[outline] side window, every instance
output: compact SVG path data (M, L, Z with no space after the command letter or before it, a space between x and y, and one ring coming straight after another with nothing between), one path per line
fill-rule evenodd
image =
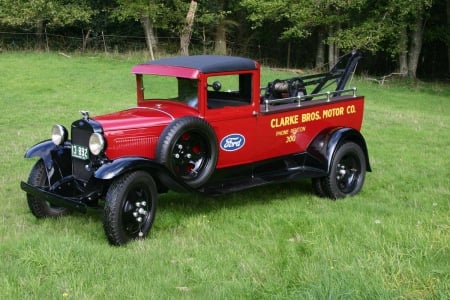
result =
M198 106L198 81L194 79L178 78L178 99L183 102L192 107L197 108Z
M207 90L207 104L209 109L222 108L228 106L242 106L251 104L252 96L252 74L231 74L233 75L209 76L207 82L208 85Z

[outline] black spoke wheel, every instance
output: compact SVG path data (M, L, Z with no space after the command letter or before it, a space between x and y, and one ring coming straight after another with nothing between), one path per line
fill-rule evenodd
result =
M351 196L357 194L361 189L364 182L366 170L366 159L364 153L358 144L351 142L346 142L337 148L333 157L329 175L322 179L322 187L328 197L334 199L343 198L347 196Z
M199 133L194 131L189 131L182 134L180 138L175 143L171 155L171 160L169 164L176 175L188 181L193 178L197 177L204 168L208 161L210 154L210 150L207 144Z
M153 223L155 215L156 207L157 190L156 185L153 179L147 172L141 171L131 172L118 178L113 182L108 190L105 201L104 218L103 222L105 232L110 243L114 245L122 245L134 239L140 239L146 237Z
M27 199L28 205L30 209L34 216L38 218L55 218L66 215L71 213L71 209L64 207L58 207L51 204L43 200L37 198L28 194L27 195ZM28 180L28 184L46 189L50 188L45 167L43 160L41 159L36 162L31 171Z
M210 125L205 121L199 118L193 117L184 117L174 121L165 128L158 143L157 150L157 161L165 165L171 172L193 188L199 187L206 183L214 171L218 157L218 143L214 132Z

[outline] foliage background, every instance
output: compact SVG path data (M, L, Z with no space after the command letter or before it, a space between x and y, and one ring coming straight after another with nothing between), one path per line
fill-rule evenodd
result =
M0 47L3 51L41 49L66 52L79 51L98 51L111 53L146 50L146 33L150 34L156 57L180 54L180 39L190 2L198 3L189 49L191 54L208 53L229 54L251 57L271 66L297 68L327 67L328 62L331 66L336 57L353 48L364 50L365 58L358 70L374 75L382 75L400 71L404 64L409 64L408 57L417 59L417 76L422 79L433 79L448 80L450 73L450 5L447 0L359 0L355 1L337 0L296 0L292 1L270 0L265 1L247 0L189 0L85 0L81 1L67 0L0 0ZM420 54L414 52L416 43ZM143 29L145 23L148 29Z

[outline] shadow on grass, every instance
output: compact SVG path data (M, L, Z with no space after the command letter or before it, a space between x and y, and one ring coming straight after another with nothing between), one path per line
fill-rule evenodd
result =
M201 194L177 193L171 192L159 196L158 209L176 209L183 210L187 207L195 207L201 210L203 213L223 207L232 207L239 206L256 205L268 203L275 199L279 199L285 197L291 197L297 195L309 196L312 194L311 185L309 180L305 180L301 181L297 181L274 184L269 184L264 186L256 187L240 191L217 196L209 196Z
M212 197L200 194L179 193L171 192L159 195L157 207L156 219L150 234L154 234L158 235L158 231L169 231L185 223L189 219L198 216L205 216L226 209L233 209L237 208L245 210L251 210L256 206L260 206L269 205L272 201L286 199L294 197L301 197L308 198L312 197L311 185L309 180L304 180L277 184L271 184L263 186L219 196ZM77 213L75 212L68 216L55 219L34 219L33 223L43 226L48 230L54 227L60 234L71 236L76 239L88 239L96 244L102 244L106 242L106 238L103 229L103 209L88 209L86 214Z
M160 195L158 202L157 215L169 215L176 216L178 223L185 219L200 215L205 215L225 209L235 208L244 209L250 209L258 206L269 205L272 201L286 199L294 197L300 197L309 198L313 196L310 179L298 181L272 184L232 193L218 196L208 196L200 194L187 194L171 192Z

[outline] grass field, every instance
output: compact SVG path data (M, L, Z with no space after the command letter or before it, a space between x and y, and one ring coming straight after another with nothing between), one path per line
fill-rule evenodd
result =
M449 299L450 293L450 86L441 84L389 82L383 86L359 78L352 82L367 99L363 132L367 140L373 172L367 174L365 186L358 196L339 201L324 200L313 195L309 181L264 187L216 198L170 193L160 197L156 220L148 239L131 243L124 247L113 247L108 244L102 228L101 213L77 214L56 220L37 220L29 212L24 194L19 187L20 180L26 179L34 161L22 158L27 148L49 136L51 126L56 123L68 125L80 116L79 111L86 108L94 115L130 107L135 104L134 78L130 73L131 66L143 60L137 57L74 56L70 58L52 53L0 53L0 60L0 135L1 141L0 150L0 299L372 299ZM265 68L263 82L288 76Z

